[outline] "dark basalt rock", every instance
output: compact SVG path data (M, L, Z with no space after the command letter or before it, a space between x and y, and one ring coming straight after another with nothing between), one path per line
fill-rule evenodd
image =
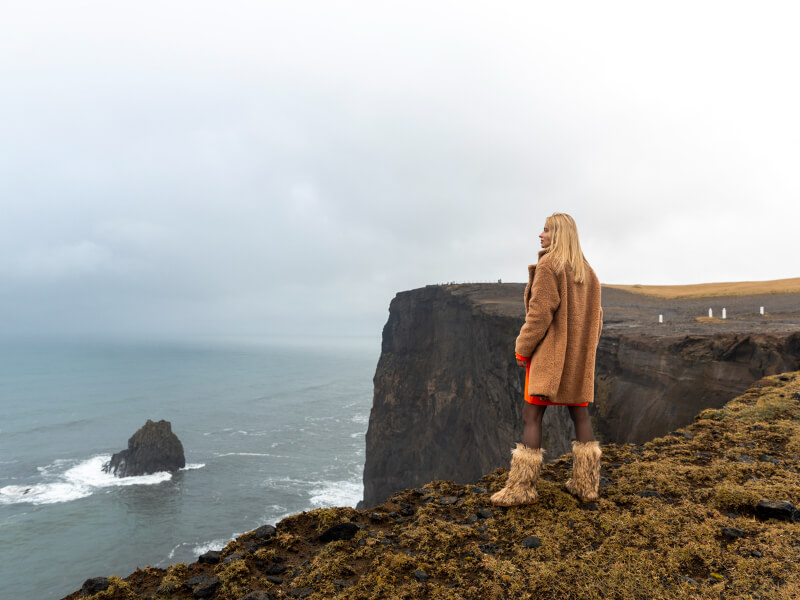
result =
M89 596L105 590L111 585L107 578L103 577L94 577L86 580L81 588L82 594Z
M331 527L326 530L319 536L319 540L325 543L336 540L348 540L353 538L359 530L359 526L354 523L341 523Z
M183 447L179 439L171 430L171 423L164 420L154 422L148 419L145 425L136 432L128 441L128 448L113 455L110 461L103 466L103 471L114 474L118 477L138 476L165 471L175 471L186 466Z
M414 571L412 575L418 582L423 583L427 582L429 578L428 574L422 570L417 569L419 570Z
M253 591L240 598L239 600L273 600L273 598L267 591L261 590Z
M787 501L779 501L761 500L756 507L756 516L767 519L771 518L788 521L795 521L800 520L800 513L792 503Z
M253 535L256 540L260 540L265 541L270 539L275 536L276 532L276 528L272 525L267 524L259 527L253 531Z
M198 562L202 564L216 564L220 562L220 552L211 550L198 557Z
M219 578L206 575L202 575L189 579L186 584L193 588L193 596L196 598L211 598L220 586L221 582Z
M735 539L745 537L746 533L742 530L737 528L730 527L722 528L721 533L725 538Z
M541 539L535 536L528 536L521 541L521 545L526 548L533 549L540 547L542 544Z

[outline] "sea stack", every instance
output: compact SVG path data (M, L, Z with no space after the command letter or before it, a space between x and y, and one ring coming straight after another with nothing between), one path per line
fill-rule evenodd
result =
M156 422L148 419L144 426L139 429L128 441L128 448L113 455L110 461L103 466L103 470L118 477L138 476L165 471L175 471L185 466L185 458L182 444L178 438L172 431L170 422L163 420Z

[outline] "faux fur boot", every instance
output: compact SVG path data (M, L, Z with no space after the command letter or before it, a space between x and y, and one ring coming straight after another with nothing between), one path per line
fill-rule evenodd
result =
M601 461L601 450L598 441L593 441L584 443L573 441L573 477L566 482L566 489L573 495L585 502L596 500L598 496Z
M511 466L505 488L491 496L491 502L496 505L503 506L513 506L533 503L537 501L538 495L535 486L541 472L543 453L542 449L532 449L522 444L518 443L516 447L512 452Z

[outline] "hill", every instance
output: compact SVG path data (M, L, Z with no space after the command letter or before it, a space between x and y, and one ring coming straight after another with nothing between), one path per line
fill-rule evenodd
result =
M604 287L645 295L668 299L755 295L793 293L800 293L800 278L789 278L776 280L741 282L725 282L683 285L620 285L604 284Z
M546 466L539 484L540 500L536 505L503 509L490 505L489 495L503 486L507 471L500 469L469 486L440 481L398 493L379 506L361 511L350 508L319 509L292 516L272 527L266 526L230 542L220 554L189 565L175 565L166 570L147 568L122 579L114 577L87 582L86 590L109 586L93 595L76 592L66 599L110 600L211 598L219 600L303 598L364 600L386 598L484 599L605 598L799 598L800 588L796 558L800 545L800 514L793 508L800 504L800 372L765 377L721 408L702 411L691 425L645 444L604 444L601 499L582 505L562 488L571 468L569 454Z

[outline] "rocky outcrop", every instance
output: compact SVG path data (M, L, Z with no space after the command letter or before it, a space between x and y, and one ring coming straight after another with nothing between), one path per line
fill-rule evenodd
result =
M110 461L103 466L103 470L119 477L136 476L165 471L175 471L186 466L183 447L179 439L172 431L170 422L163 420L156 422L148 419L145 425L136 432L128 441L128 448L113 455Z
M427 287L397 294L391 303L388 320L384 328L382 350L374 379L374 399L367 433L363 507L379 503L397 490L418 486L440 478L468 484L496 468L508 466L511 449L520 438L523 426L521 398L524 374L514 361L514 341L523 320L522 284L476 284ZM695 314L705 305L702 299L662 301L604 288L602 299L607 318L597 355L595 404L590 408L597 437L604 442L642 442L687 424L703 408L721 406L761 376L800 368L800 336L793 311L784 323L777 309L796 310L797 300L769 297L769 306L777 307L770 319L760 321L744 312L751 305L765 304L761 298L725 300L731 314L743 315L716 328L696 322ZM569 451L574 431L566 410L549 410L545 413L542 444L551 460ZM669 316L667 326L653 325L661 312Z
M800 368L800 333L716 333L712 334L658 337L644 334L624 335L612 330L602 336L597 355L595 397L593 421L597 434L603 441L642 443L690 423L694 416L704 408L718 408L747 388L750 382L763 376Z

